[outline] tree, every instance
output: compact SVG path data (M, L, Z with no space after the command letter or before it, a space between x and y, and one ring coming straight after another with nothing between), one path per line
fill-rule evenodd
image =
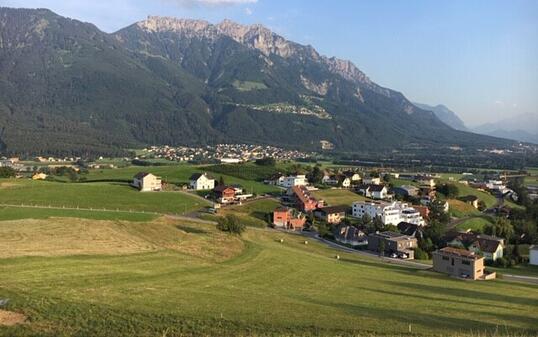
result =
M428 260L429 258L429 254L425 251L420 248L421 247L416 247L414 250L414 258L420 260Z
M454 184L442 184L437 190L448 198L452 199L457 197L459 194L459 188Z
M16 173L16 172L13 168L9 167L0 167L0 178L6 178L15 177Z
M503 217L498 217L494 224L488 226L487 230L488 234L504 238L508 240L510 240L512 237L514 233L514 228L510 221L510 220L507 219Z
M274 166L276 165L276 161L274 158L270 157L264 157L266 158L257 159L255 162L256 165L265 166Z
M314 184L318 184L322 182L323 174L324 176L323 172L317 164L316 166L314 166L310 173L309 172L308 179L309 181Z
M218 185L220 186L224 186L225 184L225 182L223 177L222 174L219 178Z
M429 210L430 210L429 217L430 220L434 220L444 224L446 224L450 221L450 217L448 213L446 211L445 213L444 205L444 201L440 200L435 200L431 202L430 201Z
M384 256L385 248L385 242L382 238L379 245L379 256Z
M431 243L432 243L434 248L439 248L442 244L442 239L446 231L446 225L438 221L434 220L429 222L431 223L424 230L424 239L427 240L429 239Z
M242 223L238 217L232 214L230 214L225 217L223 217L219 218L217 224L217 228L222 231L231 233L232 234L240 235L246 230L246 226Z
M377 231L382 230L384 227L384 225L380 216L375 216L372 222L373 226L373 228Z
M397 226L392 224L388 224L383 227L383 231L389 231L398 233L399 231Z
M371 222L372 221L371 217L367 214L366 213L362 216L361 220L361 224L365 227L368 226Z

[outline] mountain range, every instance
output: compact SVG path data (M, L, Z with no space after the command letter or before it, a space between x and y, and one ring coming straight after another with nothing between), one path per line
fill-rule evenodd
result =
M456 130L446 124L433 112L413 104L400 92L379 86L349 61L321 55L312 47L292 42L260 25L241 25L228 20L215 25L205 21L159 17L151 17L111 34L100 31L96 26L60 16L47 9L24 9L0 8L0 149L2 153L93 154L97 153L116 154L127 148L163 144L201 145L222 142L269 144L308 150L318 150L322 141L332 143L337 151L350 152L418 146L433 147L455 145L466 147L495 146L511 146L511 141Z
M491 122L468 128L455 112L441 104L434 106L414 102L413 104L418 107L425 110L431 111L444 123L457 130L473 132L479 134L531 143L538 144L538 115L534 114L522 114L514 116L495 122Z

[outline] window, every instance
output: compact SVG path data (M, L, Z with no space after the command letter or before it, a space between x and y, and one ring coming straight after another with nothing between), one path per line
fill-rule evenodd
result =
M449 259L449 257L445 256L444 257L443 255L442 260L448 261Z
M470 265L470 261L466 260L462 260L462 264L465 265Z

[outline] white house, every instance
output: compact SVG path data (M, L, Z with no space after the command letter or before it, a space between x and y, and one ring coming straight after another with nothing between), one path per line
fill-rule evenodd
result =
M383 224L391 224L396 225L401 222L406 222L422 226L425 225L424 220L418 211L411 207L409 207L407 203L395 202L390 203L386 202L371 202L360 201L352 203L352 215L359 218L367 214L372 218L380 217Z
M380 185L381 183L381 178L377 177L364 177L362 182L363 184L374 185Z
M156 191L160 191L162 188L162 183L161 178L149 173L144 172L140 172L134 176L132 186L138 188L141 192Z
M306 186L307 184L307 180L305 175L293 175L289 176L285 176L280 186L287 188L290 188L294 186Z
M346 176L346 177L350 179L351 182L356 182L361 180L361 178L359 174L355 172L351 171L347 171L342 174Z
M388 189L383 185L377 185L373 184L375 185L370 185L370 189L369 189L371 197L375 199L383 199L387 198L388 194Z
M538 245L534 245L529 248L529 264L534 265L538 265Z
M215 186L215 179L205 173L195 173L190 177L190 181L189 185L191 189L196 190L210 190L214 188Z

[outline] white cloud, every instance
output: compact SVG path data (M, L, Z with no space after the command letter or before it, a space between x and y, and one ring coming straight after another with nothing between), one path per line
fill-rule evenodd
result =
M253 14L252 8L251 10L249 7L246 7L245 10L245 14L250 16L251 15Z

